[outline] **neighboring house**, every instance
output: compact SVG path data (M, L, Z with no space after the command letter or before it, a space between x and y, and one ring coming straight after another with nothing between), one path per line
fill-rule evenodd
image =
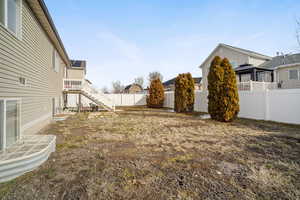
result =
M34 135L42 128L51 122L53 116L62 110L63 102L63 78L66 78L66 67L69 66L70 61L52 20L46 7L42 0L1 0L0 3L0 182L9 180L19 175L36 167L46 160L50 154L55 150L55 136L50 136Z
M262 54L232 46L224 44L219 44L205 60L200 66L202 70L202 76L203 78L202 82L202 86L204 90L207 90L207 76L209 72L210 65L212 61L215 56L219 56L222 58L226 57L227 58L228 58L234 68L237 68L238 66L247 64L248 65L258 66L267 61L270 61L272 58L268 56ZM250 75L246 75L244 76L248 76Z
M143 89L141 85L134 83L132 84L131 84L125 87L124 91L123 92L123 93L132 94L139 93L143 92Z
M172 78L174 79L171 79L167 81L163 82L163 84L165 91L174 91L175 89L175 82L176 78ZM201 85L202 78L200 77L196 77L192 79L194 79L195 86L195 90L201 90L202 88L202 83Z
M300 88L300 53L297 54L285 55L278 56L275 57L271 60L260 65L258 66L263 68L274 69L274 74L275 72L274 78L276 82L278 82L279 87L285 89L287 89Z

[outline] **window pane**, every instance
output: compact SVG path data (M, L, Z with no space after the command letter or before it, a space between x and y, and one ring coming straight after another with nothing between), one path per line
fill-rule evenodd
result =
M18 102L16 101L7 101L6 104L6 147L8 147L15 143L17 140L19 133L19 117L18 112L19 114L18 107Z
M270 72L266 72L265 75L265 82L271 82L272 80L272 73Z
M3 139L4 139L3 137L4 131L3 127L4 129L4 104L3 100L0 100L0 150L3 149Z
M258 75L258 81L261 82L265 81L265 73L263 72L259 72Z
M8 12L8 19L7 23L8 23L7 25L10 30L15 33L17 33L17 0L7 0Z
M242 74L241 77L241 82L249 82L251 79L251 74Z
M5 24L5 20L4 22L5 18L5 7L4 0L0 0L0 24L1 22L4 26Z
M298 70L290 70L289 73L289 79L294 80L298 80Z

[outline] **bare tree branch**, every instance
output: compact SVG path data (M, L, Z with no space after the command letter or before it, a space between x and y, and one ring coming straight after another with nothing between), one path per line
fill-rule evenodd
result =
M121 83L120 81L114 81L116 82L112 82L113 93L122 93L124 89L124 87Z
M161 83L163 81L163 77L161 73L157 71L153 71L155 72L150 72L149 75L149 81L151 84L151 81L156 79L160 79Z
M139 84L142 88L144 83L144 79L141 75L140 77L138 77L134 79L134 83Z

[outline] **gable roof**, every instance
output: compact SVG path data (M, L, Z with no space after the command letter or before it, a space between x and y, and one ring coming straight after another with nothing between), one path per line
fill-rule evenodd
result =
M142 86L136 83L135 83L128 85L123 89L128 90L133 86L135 85L139 87L140 87L141 90L143 90Z
M62 58L66 65L70 65L70 61L67 53L60 37L52 19L44 1L42 0L28 0L26 1L42 27L48 37Z
M286 55L284 55L273 57L272 60L263 63L258 67L267 68L275 68L281 66L295 64L300 63L300 53L296 54Z
M265 55L249 50L244 49L221 43L212 51L212 52L204 61L199 67L202 68L204 64L205 63L206 63L213 54L221 47L227 48L234 51L247 55L253 57L267 60L271 60L272 57Z
M260 53L255 52L250 50L244 49L237 47L232 46L225 44L221 43L221 45L228 48L233 49L244 54L246 54L253 57L265 59L271 59L271 57Z
M168 87L167 86L175 84L176 77L174 78L169 80L162 83L164 87ZM198 84L200 84L202 79L202 77L196 77L194 78L193 78L195 83Z

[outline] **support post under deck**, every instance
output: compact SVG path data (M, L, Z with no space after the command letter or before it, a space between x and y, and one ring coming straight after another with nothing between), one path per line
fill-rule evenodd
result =
M82 111L81 110L81 93L79 93L79 99L78 108L78 112Z

